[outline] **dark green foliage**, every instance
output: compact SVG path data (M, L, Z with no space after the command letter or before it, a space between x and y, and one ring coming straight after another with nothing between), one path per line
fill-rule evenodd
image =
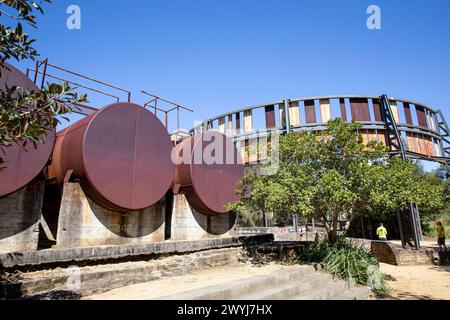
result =
M327 254L330 244L328 241L315 241L309 245L304 249L300 255L300 261L310 263L318 263L323 262Z
M347 123L339 119L329 120L327 129L316 133L296 132L280 137L279 171L269 176L257 176L250 172L240 182L237 192L241 200L228 206L229 209L239 212L241 216L250 213L257 213L259 217L266 212L273 212L277 225L284 226L294 214L302 218L314 218L325 227L330 241L336 241L338 230L338 221L350 221L358 216L373 217L380 219L387 219L394 216L398 210L406 210L411 203L418 205L422 217L435 214L441 210L444 202L444 190L442 182L431 174L424 173L413 161L402 161L396 158L387 159L385 147L373 141L366 146L358 132L362 125L354 122Z
M69 85L66 83L61 85L55 84L49 85L41 91L37 92L24 91L20 88L16 87L8 88L4 90L0 90L0 164L4 163L2 157L5 153L7 148L15 144L27 150L30 145L36 149L38 143L44 142L47 131L56 127L59 122L58 116L62 119L67 119L63 116L71 112L72 108L76 108L75 104L86 101L86 95L78 96Z
M79 97L67 83L47 84L46 88L36 92L25 91L20 87L1 88L0 93L0 170L5 166L3 158L7 148L13 145L17 145L28 151L29 146L36 148L38 143L43 143L48 130L56 127L60 119L68 120L65 116L79 103L87 101L85 94ZM24 32L21 22L24 22L32 27L36 28L36 12L44 14L40 4L46 2L50 4L50 0L35 1L31 0L1 0L0 5L0 15L2 19L0 25L0 76L6 67L5 63L9 58L18 61L30 59L34 60L38 55L36 51L32 46L34 40L29 38L29 35ZM6 21L13 25L6 25Z
M3 66L5 61L11 58L15 59L17 61L28 59L34 60L38 55L36 51L32 46L35 41L34 39L30 39L28 34L25 33L21 22L22 21L33 27L36 27L36 18L35 13L37 10L40 14L44 14L40 4L44 2L50 3L50 0L35 1L31 0L2 0L0 3L0 16L4 22L8 17L12 25L5 25L0 22L0 66ZM0 67L0 75L2 71L2 67Z
M333 275L334 277L346 280L352 285L361 285L370 286L375 294L382 296L389 295L389 289L379 270L379 263L372 255L369 250L357 245L353 244L346 239L344 235L337 236L336 241L332 243L328 241L316 241L306 248L303 251L299 258L301 262L316 263L323 263L325 270Z

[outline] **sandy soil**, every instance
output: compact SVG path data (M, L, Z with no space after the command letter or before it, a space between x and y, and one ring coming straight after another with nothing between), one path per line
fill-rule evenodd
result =
M132 285L111 290L104 293L98 294L83 298L87 300L137 300L152 299L188 290L192 290L225 282L244 278L259 275L269 274L290 267L273 263L261 266L249 264L245 264L221 267L216 267L209 269L195 271L189 274L142 283Z
M257 266L249 264L239 265L220 267L203 270L199 270L189 274L148 282L132 285L111 290L107 292L83 298L89 300L136 300L151 299L184 291L188 288L195 289L252 276L272 273L290 267L277 264L270 264L262 266ZM396 266L380 263L381 271L385 276L389 285L392 290L392 296L384 299L419 300L450 300L450 267L426 265L416 266Z
M380 266L381 272L386 275L387 281L392 290L392 297L388 299L412 300L410 299L418 300L430 299L437 300L450 300L450 267L446 266L435 266L431 265L415 266L397 266L381 263Z
M250 264L243 264L200 270L185 275L132 285L111 290L102 294L98 294L83 298L95 300L99 299L112 300L120 299L127 300L133 299L137 300L142 299L150 299L167 295L191 289L195 289L225 282L244 278L256 275L267 274L290 267L278 264L270 264L262 266L258 266ZM392 296L385 299L400 299L404 300L417 299L450 300L450 266L419 265L415 266L396 266L380 263L381 271L384 274L388 284L392 290ZM435 241L423 241L422 246L437 249Z

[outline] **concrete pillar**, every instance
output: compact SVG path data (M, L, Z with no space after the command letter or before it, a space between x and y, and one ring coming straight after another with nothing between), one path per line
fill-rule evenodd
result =
M143 210L128 212L117 212L110 210L104 208L92 201L83 191L79 183L69 183L64 184L58 223L58 227L56 243L56 247L61 249L66 248L96 246L107 245L118 245L148 243L164 241L165 215L165 200L163 199L158 203L150 207Z
M7 196L0 198L0 253L23 251L32 251L37 250L39 237L39 222L41 215L41 211L44 194L45 183L41 180L36 180L19 190Z
M171 224L171 240L195 240L213 238L230 237L235 223L236 217L234 214L226 214L215 216L207 216L199 213L191 207L183 194L174 195L174 198Z

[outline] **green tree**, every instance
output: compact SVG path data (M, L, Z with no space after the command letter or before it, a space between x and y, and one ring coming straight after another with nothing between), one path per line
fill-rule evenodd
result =
M228 207L234 210L270 210L277 214L282 222L293 213L304 217L313 216L321 220L327 231L330 242L336 240L339 220L350 220L357 215L368 215L391 214L398 209L406 209L410 203L416 203L424 210L433 210L442 205L442 185L419 171L413 162L385 158L385 147L375 141L365 145L358 131L362 127L357 123L347 123L338 119L329 121L327 130L315 133L299 132L280 137L280 169L275 175L258 177L250 173L240 183L237 193L241 196L241 200Z
M38 55L36 50L31 46L35 41L34 39L30 39L29 35L25 33L21 21L35 28L36 28L36 12L43 14L43 11L40 4L44 2L50 3L52 0L43 0L38 3L37 1L27 0L2 0L0 3L0 17L10 18L11 25L0 24L0 32L1 36L0 41L0 65L3 66L8 59L12 58L18 61L26 59L30 59L34 60ZM0 67L0 76L2 71Z
M68 119L63 116L71 111L79 103L87 101L85 95L79 96L73 91L77 88L72 88L66 83L49 84L39 92L26 91L19 87L0 88L0 167L4 162L3 156L6 152L7 148L15 144L20 146L26 150L29 144L36 146L44 141L48 130L54 128L59 122L58 116L63 119ZM39 55L32 46L35 40L25 33L21 21L36 28L36 13L44 14L40 4L44 2L50 3L50 0L43 0L39 2L30 0L1 0L0 5L0 17L4 17L5 21L9 19L10 25L0 23L0 77L7 67L6 62L10 58L18 61L30 59L34 60Z

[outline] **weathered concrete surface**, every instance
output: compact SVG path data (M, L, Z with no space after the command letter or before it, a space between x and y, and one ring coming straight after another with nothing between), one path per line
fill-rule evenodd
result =
M235 238L237 237L209 239L189 241L170 241L155 243L129 245L107 246L61 249L49 249L37 251L6 253L8 254L0 254L0 268L8 268L29 267L50 264L70 263L83 262L84 263L115 259L130 259L134 257L142 257L146 259L151 255L182 253L213 249L242 246L243 243L258 243L260 238L263 241L267 241L267 236L257 236L253 237L249 237Z
M171 240L193 240L213 238L224 237L229 237L234 226L236 218L235 214L224 214L216 216L207 216L199 213L191 207L183 194L174 195L172 216L171 221Z
M44 193L45 183L41 180L35 180L19 190L7 196L0 198L0 253L20 251L29 251L36 250L38 246L39 230L39 223Z
M19 278L0 281L0 298L17 298L23 295L27 296L45 293L51 291L59 291L59 294L67 294L74 293L80 296L84 296L101 293L116 288L131 285L137 283L151 281L181 275L195 270L221 266L232 266L239 263L240 248L235 247L222 249L208 250L187 254L167 257L145 261L126 262L92 266L71 266L67 268L60 268L22 273ZM43 296L54 296L49 293Z
M59 248L69 248L108 245L132 244L158 242L165 240L164 239L165 203L162 201L149 208L143 210L128 212L118 212L106 209L97 204L86 195L79 184L69 182L64 184L63 192L59 216L56 247Z
M434 259L437 254L433 249L427 248L423 248L419 250L414 250L410 248L403 248L402 246L389 242L375 240L357 239L350 238L349 240L353 243L361 246L371 251L374 257L380 262L395 265L412 265L433 264Z
M323 228L315 228L315 230L309 226L307 230L303 229L297 233L293 232L293 227L238 227L233 230L233 234L236 236L247 236L251 235L272 234L274 235L275 241L314 241L317 234L320 238L324 238L327 234Z

